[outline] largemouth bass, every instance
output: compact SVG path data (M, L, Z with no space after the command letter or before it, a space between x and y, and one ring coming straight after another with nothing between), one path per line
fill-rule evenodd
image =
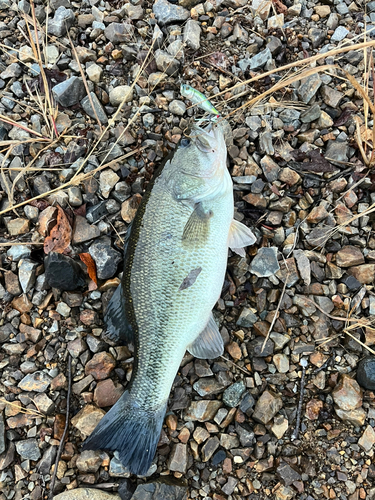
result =
M122 463L132 474L145 475L153 460L160 435L171 387L186 350L198 358L213 359L223 353L223 341L212 315L212 309L220 296L227 265L228 247L244 254L243 247L255 243L255 237L247 227L233 219L234 209L232 181L226 165L227 154L223 131L220 125L210 125L205 129L195 127L189 138L182 139L172 158L167 160L158 170L144 195L132 225L125 255L123 279L110 301L105 316L108 332L112 339L134 343L135 351L132 378L121 398L102 419L84 444L84 449L117 450Z

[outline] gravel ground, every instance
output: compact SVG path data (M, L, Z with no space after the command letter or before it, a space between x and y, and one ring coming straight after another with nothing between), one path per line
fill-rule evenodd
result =
M360 500L375 498L375 394L375 331L370 321L375 312L375 222L372 215L375 199L372 151L372 122L356 80L364 86L372 104L371 46L357 50L351 46L372 39L362 33L375 25L375 2L352 1L210 0L197 4L196 0L119 2L52 0L47 8L43 2L0 0L0 112L3 120L0 126L0 500L45 499L51 496L51 481L60 500L256 499L299 500L327 499ZM225 342L225 356L214 360L198 360L187 354L175 379L157 455L146 479L130 476L111 452L81 452L80 444L121 394L132 373L132 346L113 345L106 337L102 314L121 276L123 239L156 166L177 144L192 117L203 115L178 93L181 82L191 84L210 98L233 130L228 140L229 166L234 184L236 218L251 227L258 240L243 259L230 253L225 284L214 313ZM36 26L44 70L36 63ZM297 74L307 59L310 72ZM253 97L255 105L237 109ZM70 416L64 442L67 408ZM59 445L63 451L55 467ZM289 70L271 71L289 64ZM245 81L267 72L266 77Z

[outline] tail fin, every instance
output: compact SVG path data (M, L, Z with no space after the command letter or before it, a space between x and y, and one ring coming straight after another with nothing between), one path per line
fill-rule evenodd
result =
M138 475L145 475L150 467L156 451L166 410L166 404L155 410L144 410L138 407L136 403L131 401L129 395L129 391L125 391L120 399L102 419L92 433L85 441L82 448L84 450L95 450L100 449L107 450L118 451L120 460L124 467L128 469L130 473Z

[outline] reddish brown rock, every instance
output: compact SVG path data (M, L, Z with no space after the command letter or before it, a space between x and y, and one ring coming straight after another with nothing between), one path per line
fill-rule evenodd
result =
M351 267L348 271L348 273L355 277L361 284L371 284L375 279L375 264L364 264L355 267Z
M12 304L13 308L17 310L21 313L30 312L31 308L32 309L33 305L26 295L25 294L20 296L13 299Z
M90 309L84 309L80 314L80 319L82 323L88 326L94 325L99 323L99 318L98 314L94 311Z
M336 405L343 410L347 411L349 410L353 410L360 407L362 404L362 392L360 387L358 383L352 378L348 374L343 374L335 387L332 392L332 396Z
M313 399L307 403L306 408L306 415L309 420L317 420L319 416L319 414L323 407L323 403L321 400Z
M337 252L336 257L336 264L340 267L347 267L356 266L365 263L364 257L362 253L359 248L349 245L347 245Z
M64 374L62 373L61 373L52 379L50 387L52 391L56 390L65 389L67 388L67 380Z
M76 428L86 437L91 434L97 425L106 413L103 410L99 409L92 405L87 405L78 413L72 418L71 423Z
M116 362L112 356L112 355L106 352L102 352L94 355L92 359L86 364L85 371L85 375L91 375L97 380L101 380L106 379L115 367L116 366Z
M242 355L242 352L239 346L236 342L232 342L225 346L225 348L234 360L238 360L241 359Z
M99 408L113 406L118 400L124 391L121 385L116 387L111 379L108 379L98 382L94 392L94 401Z

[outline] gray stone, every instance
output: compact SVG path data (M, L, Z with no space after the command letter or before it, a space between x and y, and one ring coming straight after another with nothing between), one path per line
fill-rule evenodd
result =
M262 393L256 404L252 418L256 421L261 423L265 425L269 422L283 406L283 404L281 396L272 392L272 391L267 390Z
M195 382L193 386L194 390L202 397L209 395L214 395L220 393L224 389L224 385L219 382L213 377L204 377Z
M263 346L265 339L262 337L257 337L251 341L248 345L251 353L253 357L267 357L273 354L274 350L274 345L273 341L269 339L265 344L264 348L263 350Z
M19 77L22 73L22 69L20 64L16 63L13 63L6 67L6 69L1 73L0 74L0 78L5 79L15 78Z
M81 78L76 76L72 76L72 77L60 83L53 87L52 92L54 97L59 104L64 107L68 107L72 106L76 104L84 97L86 92L84 84Z
M45 373L41 371L37 371L27 375L19 382L18 387L25 391L30 391L37 392L41 393L46 391L49 386L51 381L51 377L50 377Z
M142 118L143 124L144 124L146 128L150 128L153 126L155 119L154 115L151 113L146 113Z
M183 42L189 47L194 50L198 50L200 47L200 38L201 30L200 23L194 20L189 19L186 23L183 34Z
M272 60L272 55L270 49L267 47L266 49L260 52L251 58L250 64L250 68L251 70L255 70L263 68L265 66L267 62Z
M315 104L307 109L301 113L300 118L301 122L304 123L310 123L320 118L321 112L320 106L316 103Z
M179 72L180 66L180 62L176 59L170 54L163 50L159 49L155 51L155 62L158 69L163 72L170 76L174 75Z
M308 37L310 38L313 48L317 48L318 47L322 44L325 39L326 35L326 31L316 28L311 28L308 32Z
M6 10L10 8L11 4L10 0L0 0L0 11L2 10Z
M238 480L232 476L229 476L227 481L223 487L222 488L223 493L227 495L231 495L236 487L238 483Z
M92 106L90 101L89 96L83 98L80 103L86 113L92 118L96 119L95 112L94 114L94 109L98 118L100 122L104 124L108 123L108 119L105 111L103 107L98 98L94 92L89 92L93 103L94 108Z
M21 286L24 293L27 293L33 286L35 282L36 274L36 268L38 267L38 263L32 261L27 259L22 259L19 264L19 275L18 275Z
M298 89L298 94L301 100L307 105L315 95L322 84L322 80L318 74L314 74L309 77L302 80L299 88Z
M89 251L90 255L92 256L96 264L97 276L100 279L108 279L114 276L117 270L118 265L122 258L121 254L117 251L111 248L111 242L109 238L104 237L95 242L90 246Z
M242 397L246 389L245 383L241 380L233 384L226 388L223 394L223 401L225 405L231 408L235 407L239 405Z
M75 21L75 16L73 10L64 8L64 6L60 6L56 11L53 19L49 21L48 26L48 33L57 37L64 36L70 28L74 25Z
M279 115L279 117L283 122L288 124L294 121L299 119L301 114L298 110L291 108L285 108Z
M14 262L18 262L19 260L23 258L27 258L31 253L31 251L29 247L24 245L17 245L10 247L8 251L7 252L7 258Z
M117 23L113 22L106 27L104 31L105 37L110 41L115 44L117 43L132 42L134 37L134 27L129 23Z
M126 85L121 85L112 89L109 93L109 97L110 103L114 106L119 106L122 102L127 103L132 101L133 99L133 91L130 86Z
M344 94L334 89L327 85L323 85L322 89L321 87L321 92L324 103L331 107L336 108L338 105L341 99L343 98Z
M258 320L259 319L257 315L249 308L243 308L239 317L236 323L237 326L248 328L253 326Z
M278 179L280 168L279 166L268 154L262 158L260 163L264 174L268 182L273 182Z
M45 475L50 474L50 470L55 460L57 452L57 446L49 446L44 453L43 456L38 465L38 470L40 474Z
M278 248L276 247L263 247L259 249L257 254L251 262L250 264L249 271L259 277L268 277L274 275L280 268L277 258Z
M271 52L274 57L276 55L281 51L282 47L282 43L280 39L274 36L271 36L267 38L267 47Z
M36 461L41 457L40 449L39 449L37 439L27 439L25 440L21 440L16 443L16 449L18 454L24 459Z
M343 141L343 142L334 141L330 140L328 143L325 156L328 159L339 161L348 161L349 147L347 143L348 142Z
M73 187L68 188L67 192L69 201L69 204L74 207L77 207L82 205L83 201L81 192L80 188L76 186L71 186Z
M202 462L207 462L212 456L219 446L220 444L218 437L214 436L215 437L210 437L205 443L202 448L201 452L202 456Z
M182 443L177 443L179 444L175 444L170 455L169 463L168 464L168 468L172 471L179 472L185 474L187 469L187 445Z
M349 32L344 26L338 26L335 31L331 37L331 41L341 41L346 37Z
M53 497L53 500L124 500L120 495L107 493L107 492L100 489L90 488L74 488L74 489L66 491L57 495ZM126 473L125 477L129 477L130 473Z
M153 12L159 24L164 25L174 22L183 22L187 20L190 15L189 11L182 7L178 5L172 4L166 0L156 0L153 5Z
M179 100L173 100L169 105L169 111L174 114L179 116L183 116L186 110L186 106L184 102Z
M165 480L161 477L155 481L139 485L130 500L187 500L187 488L181 484L175 484L170 481Z

